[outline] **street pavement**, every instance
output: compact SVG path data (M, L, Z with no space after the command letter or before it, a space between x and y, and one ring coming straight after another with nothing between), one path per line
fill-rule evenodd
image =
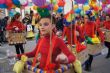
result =
M94 57L93 64L92 64L92 71L90 72L83 71L83 73L110 73L110 58L109 59L105 59L105 55L99 55L99 56ZM24 46L25 47L25 52L29 52L29 51L32 51L35 48L36 42L35 39L29 40L27 42ZM7 43L5 44L0 47L0 52L6 52L6 50L9 50L15 53L15 47L13 46L8 45ZM2 63L2 64L0 63L0 68L1 68L1 66L6 69L5 72L3 72L1 71L2 69L0 69L0 73L13 73L12 70L11 66L9 64L6 64L6 66L5 66L5 64ZM9 69L6 69L6 68L9 68ZM5 68L5 67L7 67Z

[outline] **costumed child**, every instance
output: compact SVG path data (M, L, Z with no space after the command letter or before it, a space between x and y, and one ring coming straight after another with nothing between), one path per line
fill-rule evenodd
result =
M63 39L65 36L67 40L67 43L71 45L71 44L75 45L76 41L76 39L75 41L76 37L75 34L76 36L75 31L75 25L73 23L71 28L71 25L68 25L64 27L63 35ZM70 24L71 24L71 23L70 22Z
M72 24L71 26L71 22L67 22L65 19L65 23L64 21L65 25L63 33L63 38L66 37L67 43L69 45L74 46L75 44L76 48L75 46L76 50L77 54L78 53L85 49L87 47L85 46L79 42L78 38L79 36L79 31L76 30L76 24L74 20L73 19Z
M79 62L76 58L72 52L70 52L63 40L59 38L54 34L52 30L55 28L55 20L53 17L52 20L53 20L51 24L51 18L50 14L46 16L41 16L41 18L38 24L39 24L40 35L43 36L39 39L38 43L35 48L32 52L26 53L24 55L28 56L29 58L31 57L35 57L33 63L33 67L34 65L35 67L36 61L35 62L36 58L35 56L39 53L38 52L41 54L41 58L38 60L40 61L39 68L45 70L47 70L48 72L49 69L54 70L59 68L60 66L59 62L60 63L66 63L64 64L73 63L74 65L74 67L77 73L82 73L81 66ZM67 58L62 59L58 58L58 56L62 51L67 57ZM23 54L19 54L18 56L17 54L17 57L21 57ZM50 50L51 50L52 54L52 55L49 54ZM52 42L52 46L50 44L50 40ZM51 56L51 63L49 62L50 58ZM53 48L51 49L50 49L50 45L51 47ZM49 34L52 33L51 35ZM78 69L76 68L79 67ZM43 12L45 12L44 10Z
M110 30L110 15L107 15L106 17L106 21L103 23L105 24L103 24L105 29ZM106 47L108 48L108 53L106 57L106 58L110 58L110 41L105 40L104 42Z
M105 37L104 39L104 33L100 28L104 27L103 26L100 19L100 15L98 18L97 16L96 23L96 28L97 34L101 41L101 43L105 43L104 42Z
M33 29L31 23L32 22L31 17L29 14L25 14L25 16L22 21L26 26L26 29L27 33L26 38L33 38L34 36Z
M16 32L20 32L25 31L25 27L23 23L20 21L21 17L20 13L16 13L12 19L10 24L7 25L6 29L7 31ZM16 54L20 54L22 53L23 54L24 52L23 44L21 43L17 44L15 44L16 52ZM17 39L17 38L16 37L16 39ZM20 53L20 52L21 52L21 53Z
M84 19L85 18L81 17L81 21L80 19L76 24L76 29L79 33L79 34L78 38L77 38L79 42L84 42L85 38L84 37Z
M90 19L88 15L85 15L84 18L84 34L86 38L86 36L89 37L93 38L94 37L96 25L95 24L92 20L91 22L91 17ZM85 70L87 71L91 71L91 66L93 59L93 55L89 54L89 57L85 64Z

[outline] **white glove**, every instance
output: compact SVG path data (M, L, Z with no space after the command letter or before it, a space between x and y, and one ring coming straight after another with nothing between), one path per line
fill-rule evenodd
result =
M68 59L67 56L62 53L61 54L57 56L56 61L59 62L64 63L68 63Z
M17 27L14 29L17 31L20 29Z

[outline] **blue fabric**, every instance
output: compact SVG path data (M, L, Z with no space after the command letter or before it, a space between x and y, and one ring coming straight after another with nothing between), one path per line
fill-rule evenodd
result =
M64 69L64 67L61 68L62 72L66 71Z
M37 69L38 68L33 68L35 69L32 71L36 73Z
M0 8L6 8L8 7L4 4L0 4Z

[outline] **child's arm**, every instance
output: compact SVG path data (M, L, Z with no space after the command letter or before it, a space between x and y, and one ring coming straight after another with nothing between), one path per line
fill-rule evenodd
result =
M62 40L65 36L66 32L66 27L64 27L64 30L62 34Z
M58 42L57 40L58 44L57 42L58 45L61 50L68 58L69 63L71 63L75 61L76 59L77 58L73 55L72 51L71 53L62 39L58 39Z

